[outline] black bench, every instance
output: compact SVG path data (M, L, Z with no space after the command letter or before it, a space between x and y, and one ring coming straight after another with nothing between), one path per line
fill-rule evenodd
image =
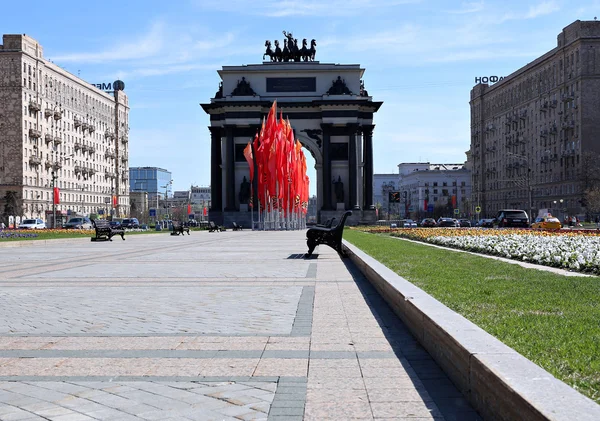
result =
M235 231L242 230L242 226L238 224L234 221L233 223L232 221L233 231Z
M218 232L222 231L222 228L214 223L214 221L210 221L209 224L209 232Z
M348 216L352 215L352 211L346 211L343 215L339 223L334 227L327 228L318 226L308 229L307 234L307 241L308 251L307 256L311 256L316 246L320 244L328 245L337 251L342 255L342 236L345 223Z
M111 227L110 222L104 219L98 219L92 220L95 230L95 237L91 237L91 241L105 241L107 240L112 241L112 237L115 235L120 235L123 240L125 240L124 235L125 231L121 228L115 228Z
M190 232L189 227L185 226L182 222L178 221L173 221L172 224L172 230L171 235L177 235L182 234L183 236L184 232L187 232L190 236Z
M317 227L331 228L336 218L334 217L329 219L324 223L326 224L316 224L316 228Z

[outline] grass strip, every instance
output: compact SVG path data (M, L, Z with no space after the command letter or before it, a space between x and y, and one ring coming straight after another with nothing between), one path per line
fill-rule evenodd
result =
M600 279L596 277L568 277L550 272L524 268L520 266L462 252L447 250L390 237L385 234L371 234L349 229L344 231L344 238L401 276L428 293L453 310L462 315L581 393L600 403Z

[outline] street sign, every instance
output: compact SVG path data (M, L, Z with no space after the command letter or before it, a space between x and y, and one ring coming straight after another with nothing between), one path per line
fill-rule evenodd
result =
M459 215L460 213L460 211L457 207L455 210L454 208L454 213L455 215Z
M192 220L195 218L195 214L191 213L193 214L189 214L188 217L191 221Z
M479 206L478 206L475 208L475 212L478 213L482 212L481 211L481 207Z
M428 212L433 212L434 208L434 205L432 204L428 204L427 211Z
M156 209L149 209L149 216L154 217L156 217Z

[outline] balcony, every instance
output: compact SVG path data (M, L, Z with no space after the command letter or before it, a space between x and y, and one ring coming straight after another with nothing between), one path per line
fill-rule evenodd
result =
M552 108L556 108L558 104L558 101L557 100L553 100L549 102L549 106Z
M46 119L52 117L54 113L55 112L51 109L48 109L48 108L44 110L44 116Z
M44 164L45 165L45 169L47 170L52 167L53 163L49 160L46 160Z
M89 124L84 122L84 123L81 124L81 128L83 132L84 132L89 129Z
M84 145L81 146L81 149L82 153L86 153L89 149L89 147L88 146L84 144Z
M62 118L62 112L60 111L55 111L54 110L53 115L54 120L61 120Z
M568 102L573 100L575 95L574 96L574 92L570 92L570 93L563 94L561 98L563 102Z
M53 142L54 139L52 134L47 133L46 135L45 133L45 140L46 144Z
M89 126L88 124L88 130L90 134L95 132L96 129L95 126L90 124Z
M81 126L81 124L82 124L80 119L76 118L74 118L73 123L74 127L77 128Z
M91 168L89 169L88 170L88 174L91 175L95 175L97 171L95 169Z
M55 171L62 168L63 165L59 162L57 162L53 164L53 168Z
M106 150L105 155L106 158L114 159L115 157L115 156L114 152L110 151L111 150Z
M112 172L106 171L105 174L105 179L112 178L110 179L114 179L116 178L116 174Z
M123 136L122 138L121 136L121 141L123 144L127 144L128 142L128 138L127 136Z
M520 112L519 117L522 120L526 119L527 115L527 110L524 110Z
M540 130L540 137L547 137L548 133L548 130Z
M554 125L550 128L549 133L552 135L556 135L557 133L557 127L558 126Z
M486 131L490 132L488 131L495 131L495 127L493 123L492 125L491 123L487 125L486 130Z
M78 142L77 141L74 145L74 150L77 151L81 149L82 149L82 144Z
M128 180L128 171L123 171L121 175L122 179L124 180Z
M562 129L566 130L573 129L575 125L574 119L569 121L564 121L561 126L562 128Z
M121 161L123 162L127 162L128 159L128 155L126 154L122 154L121 157Z
M104 135L106 139L111 138L109 139L114 139L114 133L108 130L106 130Z
M78 165L76 165L74 169L74 171L76 174L80 174L84 172L84 168Z
M57 145L63 144L62 143L62 138L59 136L54 136L53 140L56 146Z
M38 156L33 155L29 157L29 162L31 166L37 166L41 165L42 161L42 158Z
M41 111L41 105L34 101L29 101L29 103L28 107L30 111L34 112L38 113L37 112Z
M95 153L96 151L95 147L93 146L89 146L88 149L88 153L91 155Z
M546 163L549 162L549 157L546 155L541 157L541 161L542 163Z
M41 138L42 133L41 132L40 130L33 129L29 129L29 136L30 138L34 138L36 139Z

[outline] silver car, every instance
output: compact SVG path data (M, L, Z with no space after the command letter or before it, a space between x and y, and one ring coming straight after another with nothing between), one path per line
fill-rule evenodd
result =
M67 223L63 225L64 230L65 229L92 229L93 227L92 223L90 219L86 217L73 217L69 219Z
M38 218L34 219L25 219L19 224L19 228L22 229L45 229L46 225L43 220L42 220Z

